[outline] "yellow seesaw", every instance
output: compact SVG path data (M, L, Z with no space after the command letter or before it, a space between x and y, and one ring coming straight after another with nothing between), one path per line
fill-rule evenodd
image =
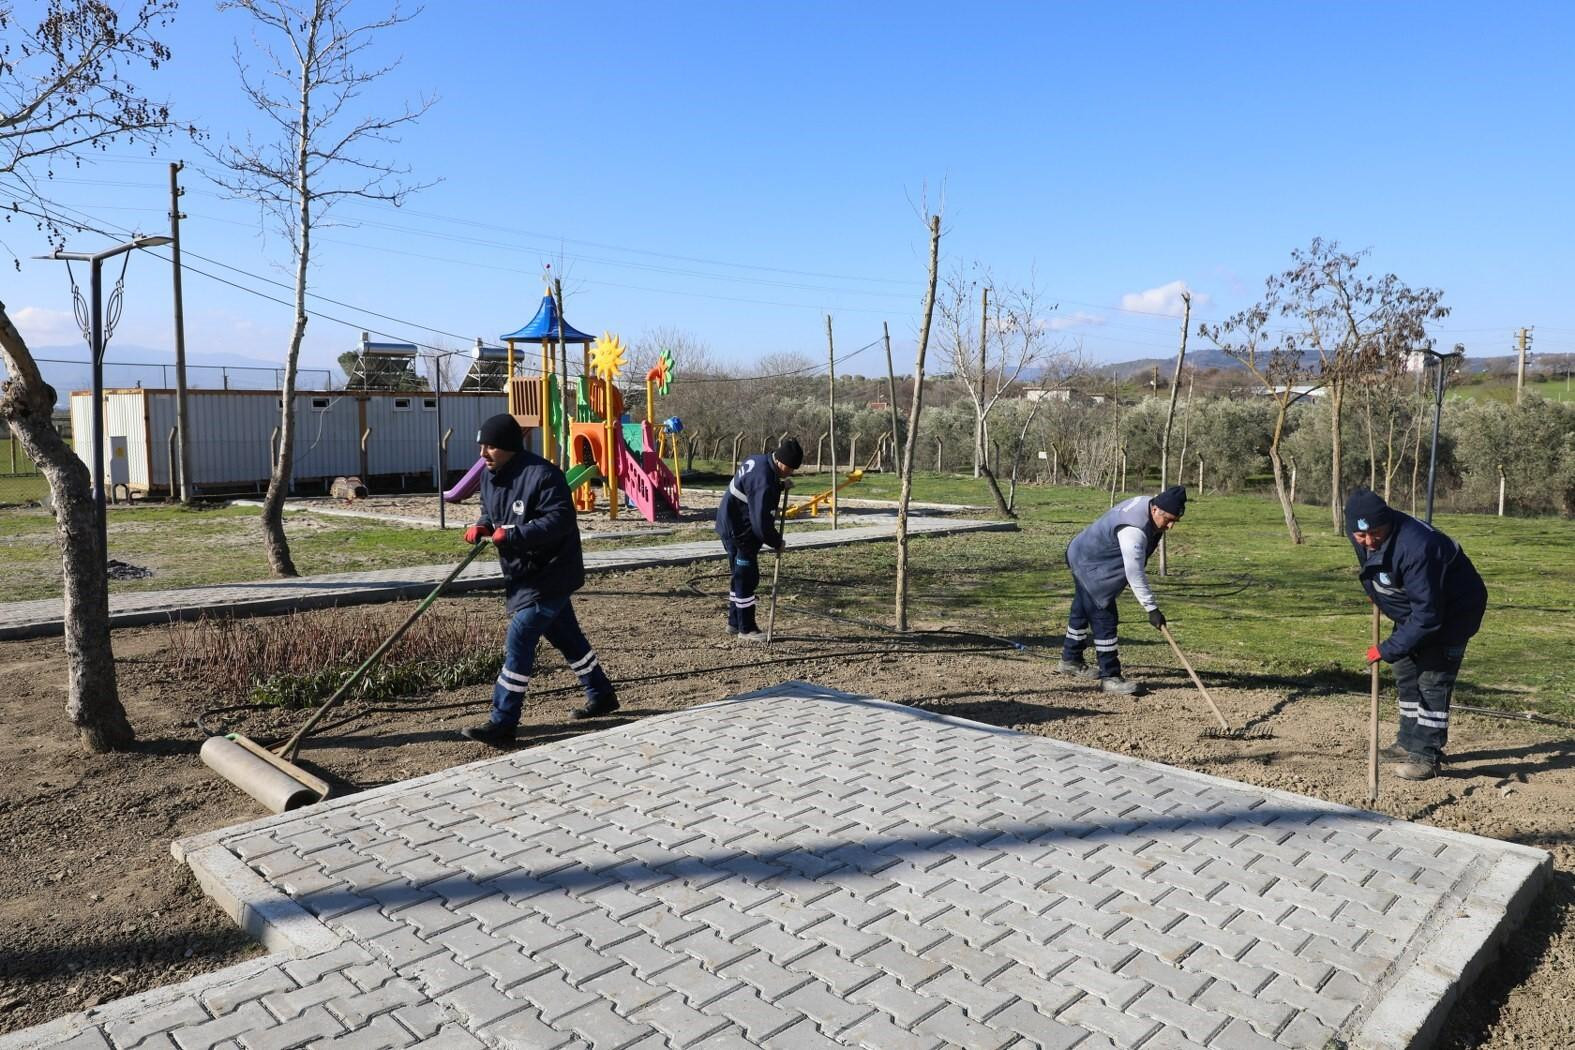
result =
M847 474L846 479L836 485L785 511L785 516L789 518L797 517L807 512L811 516L818 516L822 506L828 504L833 494L863 479L865 468L855 468Z

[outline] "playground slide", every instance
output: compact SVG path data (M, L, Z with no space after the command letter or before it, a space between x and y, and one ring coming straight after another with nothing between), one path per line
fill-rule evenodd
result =
M817 494L801 504L788 508L786 516L792 518L807 513L817 517L821 507L828 505L833 492L839 492L843 489L862 480L864 473L863 468L856 468L849 472L845 480Z
M568 486L571 492L584 485L600 477L600 473L595 463L584 463L571 466L565 475Z
M485 459L478 458L476 462L454 486L444 492L443 497L444 501L450 503L458 503L468 498L478 490L480 485L482 472L486 469Z

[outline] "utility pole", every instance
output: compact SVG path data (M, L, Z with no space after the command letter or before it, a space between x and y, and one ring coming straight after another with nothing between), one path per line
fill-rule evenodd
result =
M564 328L565 324L561 278L554 276L552 290L557 318L557 343L556 352L559 384L558 397L563 425L562 432L566 439L572 428L570 423L573 418L568 383L567 346ZM568 440L558 442L558 466L566 471L570 464ZM550 426L549 417L542 421ZM589 382L582 377L582 382Z
M835 429L835 389L834 348L832 318L829 313L826 317L826 324L828 343L828 374L829 378L828 391L829 435L831 453L832 471L831 475L832 489L830 501L831 507L831 526L834 531L838 525L838 464Z
M179 498L183 504L191 504L193 489L190 479L190 449L188 424L182 288L182 268L180 247L179 222L183 216L179 208L179 199L185 191L178 186L178 174L183 168L183 161L170 163L169 168L171 203L170 207L171 249L173 284L174 337L176 372L176 417L178 448ZM174 496L174 479L171 479L172 492Z
M1525 375L1526 357L1531 340L1530 333L1532 329L1528 327L1523 327L1518 330L1517 337L1517 369L1514 404L1518 406L1521 404Z

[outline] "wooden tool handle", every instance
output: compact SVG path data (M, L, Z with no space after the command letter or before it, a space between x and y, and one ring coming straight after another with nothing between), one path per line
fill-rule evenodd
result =
M1225 731L1229 731L1231 727L1215 703L1205 687L1173 638L1166 625L1161 624L1159 628L1179 661L1187 671L1192 681L1209 705L1211 710L1220 724L1220 728Z

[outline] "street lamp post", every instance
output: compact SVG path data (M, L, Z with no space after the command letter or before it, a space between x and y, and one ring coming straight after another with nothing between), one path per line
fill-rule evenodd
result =
M1452 352L1444 354L1427 347L1419 348L1418 352L1436 360L1437 373L1435 385L1435 413L1432 427L1425 521L1430 525L1433 517L1438 439L1442 405L1444 401L1448 364L1462 360L1466 352L1463 344L1457 344Z
M103 412L103 359L105 351L105 338L102 308L102 264L104 260L136 249L161 246L172 242L168 236L138 236L129 241L97 253L73 253L57 249L50 255L41 258L65 261L82 261L90 264L90 308L91 312L90 351L92 359L92 486L101 550L107 562L107 518L104 481Z

